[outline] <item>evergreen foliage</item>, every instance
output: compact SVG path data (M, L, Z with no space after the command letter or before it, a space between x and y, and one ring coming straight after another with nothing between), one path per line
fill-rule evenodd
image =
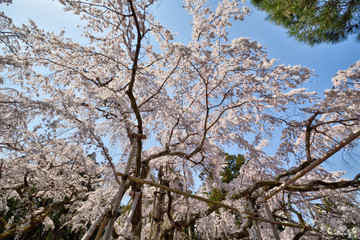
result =
M236 155L232 155L226 154L226 165L222 173L221 172L222 182L225 183L229 183L240 174L240 170L241 166L245 163L245 159L243 155L238 154Z
M299 41L304 42L312 46L321 43L337 43L347 39L348 36L354 34L359 42L360 38L360 1L354 0L341 0L337 1L321 0L302 0L298 1L293 0L289 1L285 0L252 0L252 3L261 10L266 11L268 14L267 20L269 20L288 29L288 34L295 37Z

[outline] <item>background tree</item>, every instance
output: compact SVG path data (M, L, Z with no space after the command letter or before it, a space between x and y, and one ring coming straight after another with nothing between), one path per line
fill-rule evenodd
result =
M353 0L330 1L324 0L302 0L298 1L268 0L252 0L251 2L259 9L267 12L267 19L286 28L290 36L294 36L297 40L304 42L310 45L314 45L322 43L335 43L343 41L350 35L354 34L358 42L360 39L360 5L359 1Z
M193 18L191 41L186 43L176 42L171 31L161 24L151 12L154 1L126 1L98 0L80 1L60 0L66 10L82 16L84 23L82 44L65 37L63 33L46 32L31 21L26 25L16 26L5 14L0 14L2 49L0 66L4 76L1 89L2 100L1 131L2 164L1 195L2 207L13 198L17 198L19 206L30 203L33 207L12 226L10 218L16 215L11 210L5 233L14 228L17 235L25 234L23 226L33 225L34 220L53 205L40 208L35 207L35 197L50 196L52 203L64 204L70 211L62 220L75 232L84 232L91 224L100 230L110 218L106 233L111 238L184 238L194 236L205 239L238 239L257 236L260 228L264 239L274 235L269 219L282 227L281 238L289 239L303 235L307 238L351 235L356 238L359 232L358 195L359 179L341 179L342 172L330 172L316 165L333 154L333 145L339 145L341 149L350 150L357 146L355 139L359 136L359 62L334 76L334 89L326 90L324 99L317 99L316 94L301 87L313 73L308 68L280 65L268 58L264 49L258 42L243 38L230 39L228 32L233 20L243 20L249 10L237 1L224 0L212 5L200 0L184 0L184 8ZM141 194L135 205L118 209L115 203L123 196L119 186L133 195ZM282 138L275 155L268 155L264 149L275 133L282 131ZM224 149L228 145L238 146L247 162L240 156L227 156ZM217 189L224 190L217 202L198 201L199 197L206 198ZM199 172L203 172L201 186L197 189L193 188ZM144 142L155 138L152 148L143 149ZM324 210L335 214L328 220ZM298 179L310 166L312 171ZM296 177L295 185L287 183ZM152 184L156 181L163 182L161 186ZM6 215L9 211L5 206L3 210ZM36 195L26 187L31 186ZM135 196L129 203L136 203ZM98 164L94 163L94 151ZM196 199L189 193L197 193ZM119 174L128 169L126 175Z

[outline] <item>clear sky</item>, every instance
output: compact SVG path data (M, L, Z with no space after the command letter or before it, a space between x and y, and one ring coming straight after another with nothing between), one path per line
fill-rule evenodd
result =
M261 44L266 47L269 57L278 59L278 63L297 65L302 65L314 70L316 75L311 78L311 82L305 86L311 90L315 90L320 93L326 89L332 87L331 77L338 71L346 69L355 62L360 59L360 43L355 42L354 38L350 37L347 41L335 45L325 44L312 47L306 45L298 42L293 38L288 37L286 30L269 22L265 21L266 13L257 11L255 7L251 6L249 1L245 2L250 7L251 13L244 21L235 23L231 29L231 37L248 37L259 42ZM13 4L9 6L2 4L0 6L0 11L4 11L8 16L12 17L16 24L27 21L28 17L32 19L41 27L45 29L57 32L64 29L70 36L79 37L79 31L76 27L79 21L77 16L73 16L70 14L62 13L60 5L54 1L46 0L13 0ZM153 9L162 22L167 24L170 29L178 33L175 41L186 41L190 40L190 28L191 18L187 16L183 8L180 0L160 0L158 4ZM352 176L360 171L360 167L356 167L356 163L350 163L352 168L341 166L342 170L350 171ZM341 161L332 160L336 165L327 165L332 170L337 170L342 163ZM217 1L214 0L208 0L209 4Z

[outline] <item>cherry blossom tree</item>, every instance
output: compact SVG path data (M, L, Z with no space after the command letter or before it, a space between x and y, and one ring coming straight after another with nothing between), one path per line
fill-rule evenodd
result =
M269 239L317 239L321 237L355 238L359 236L359 175L352 179L341 179L343 172L330 172L318 165L340 150L350 151L357 146L359 133L359 87L360 61L345 71L339 71L333 79L334 87L325 91L323 99L302 87L313 72L305 67L280 65L268 58L264 49L258 42L245 38L228 38L232 21L243 20L250 10L235 0L218 1L216 5L207 4L205 0L183 0L184 9L193 17L191 41L186 43L176 41L176 36L155 18L151 11L156 1L85 0L81 1L59 0L65 10L80 15L84 23L82 44L66 37L63 33L46 32L31 21L26 25L16 26L2 13L0 17L2 53L0 64L3 74L1 81L1 134L0 138L1 158L1 212L9 215L8 219L2 218L1 239L25 235L41 224L47 229L54 228L53 216L60 207L68 210L61 215L61 222L87 239L104 234L104 239L237 239L246 238ZM276 154L269 155L264 148L277 132L283 132ZM243 160L236 161L225 152L226 146L237 146L244 155ZM21 212L10 212L9 201L15 201L22 206L31 206ZM119 206L125 192L133 196L127 206ZM146 150L143 144L148 140L154 146ZM201 187L195 190L195 184L201 175Z

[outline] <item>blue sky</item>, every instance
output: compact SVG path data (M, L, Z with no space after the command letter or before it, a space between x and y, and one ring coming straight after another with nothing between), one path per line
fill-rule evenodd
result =
M250 7L251 13L244 21L234 23L231 29L231 37L247 37L256 40L266 48L269 57L278 59L278 63L297 65L302 65L314 70L316 75L311 78L311 82L305 86L311 91L315 90L320 93L326 89L332 87L331 77L339 70L346 69L355 62L360 59L360 43L355 42L354 38L350 37L347 41L335 45L325 44L312 47L306 45L298 42L293 38L288 37L286 30L269 22L265 21L266 13L257 11L248 1L244 3ZM68 13L63 13L59 4L50 0L13 0L13 4L8 6L4 4L0 4L0 11L4 11L8 16L12 17L16 25L26 21L29 17L37 23L39 27L56 32L63 30L67 31L67 35L78 38L80 31L75 27L79 22L79 18ZM183 8L180 0L161 0L153 9L162 22L166 23L169 28L178 33L175 41L186 41L190 40L191 29L190 28L191 18L187 16ZM352 163L350 167L343 166L342 160L334 160L339 156L330 161L336 165L327 164L330 170L340 169L352 172L347 176L352 176L360 170L356 163Z

